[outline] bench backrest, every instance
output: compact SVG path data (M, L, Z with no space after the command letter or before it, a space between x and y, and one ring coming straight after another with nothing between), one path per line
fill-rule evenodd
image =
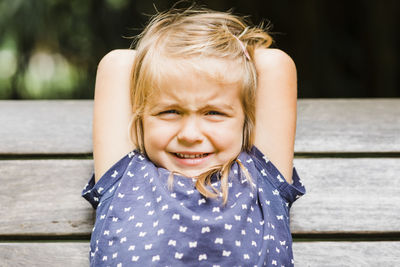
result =
M291 227L295 242L294 246L295 258L299 266L322 266L346 261L347 263L382 262L377 252L385 252L387 263L400 263L400 243L400 99L336 99L332 100L316 99L300 99L298 103L298 116L294 163L307 188L307 193L293 205L291 213ZM38 101L0 101L0 259L4 258L10 266L16 261L20 263L56 263L60 266L81 266L87 264L88 242L94 218L94 212L89 204L79 194L93 171L91 132L92 100L63 101ZM52 243L56 240L63 242Z

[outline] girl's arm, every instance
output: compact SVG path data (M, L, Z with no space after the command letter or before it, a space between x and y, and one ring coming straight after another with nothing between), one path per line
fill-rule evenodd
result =
M114 50L106 55L100 62L98 67L96 80L94 102L93 125L93 151L95 175L96 183L109 168L126 154L134 149L134 146L130 143L128 135L128 126L131 118L132 112L130 96L130 88L131 74L135 52L134 50Z
M296 128L297 80L296 68L294 62L287 54L280 50L276 49L266 49L262 48L255 51L255 63L258 75L258 82L256 106L256 119L255 144L278 169L286 179L288 183L292 183L293 167L294 147Z

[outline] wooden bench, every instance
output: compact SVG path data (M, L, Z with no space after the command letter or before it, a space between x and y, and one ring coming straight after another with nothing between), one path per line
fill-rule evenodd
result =
M291 213L291 227L293 234L296 266L400 266L400 99L336 99L332 100L316 99L300 99L298 103L298 122L295 152L295 165L308 190L307 194L294 204ZM66 101L0 101L0 266L87 266L90 234L94 218L94 210L80 195L93 169L91 139L91 123L93 100Z

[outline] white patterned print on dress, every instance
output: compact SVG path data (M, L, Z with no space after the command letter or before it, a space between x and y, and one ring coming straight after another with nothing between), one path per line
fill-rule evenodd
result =
M175 175L172 190L168 188L167 181L170 174L167 170L155 166L143 155L136 151L128 154L109 169L96 185L92 179L85 188L82 194L97 210L97 216L91 239L90 266L177 266L237 266L238 262L246 266L293 266L292 242L288 224L289 207L297 197L305 193L295 171L292 185L287 184L285 192L278 187L286 182L277 169L254 147L251 153L241 152L239 159L248 171L254 183L254 188L248 183L238 163L233 164L229 177L229 195L227 205L222 205L222 199L207 199L198 192L194 185L195 180ZM211 184L217 188L221 187L219 181L215 178Z

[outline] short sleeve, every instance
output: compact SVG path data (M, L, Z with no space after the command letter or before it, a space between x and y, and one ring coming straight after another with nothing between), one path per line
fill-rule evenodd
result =
M291 184L288 183L285 178L272 162L268 160L266 156L257 148L253 146L251 153L255 159L256 168L261 172L262 176L276 188L279 192L282 197L291 205L293 202L306 193L306 190L299 176L295 167L293 167L293 175L292 177L293 183Z
M130 163L135 154L134 150L126 155L118 161L110 168L106 172L99 180L96 184L95 181L95 175L93 171L89 181L84 188L82 192L82 196L96 209L100 201L100 199L105 198L109 195L111 196L118 182L123 175L125 171Z

